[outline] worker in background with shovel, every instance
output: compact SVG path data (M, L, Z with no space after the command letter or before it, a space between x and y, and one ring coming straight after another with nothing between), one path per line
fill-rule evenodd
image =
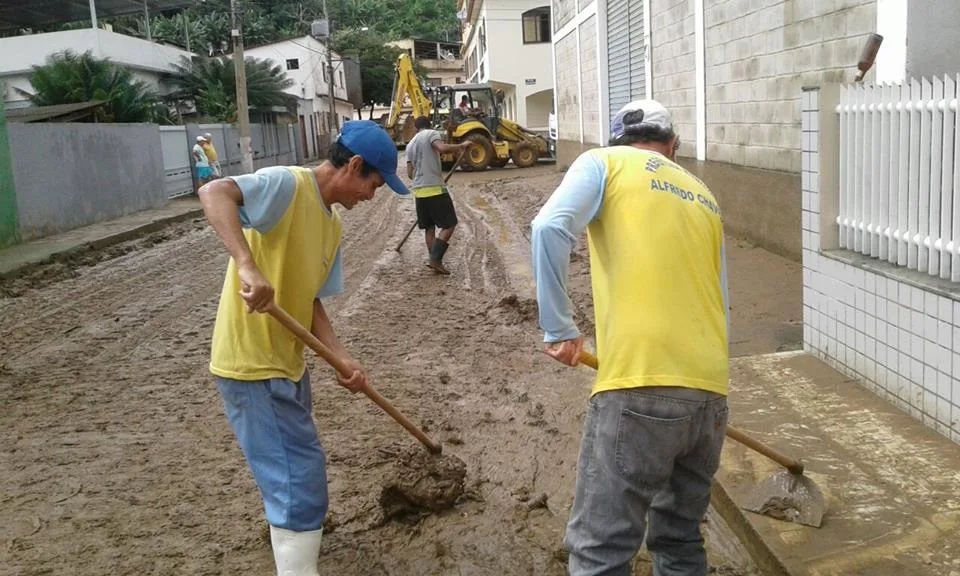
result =
M443 175L440 154L465 152L470 143L451 144L444 142L442 133L432 129L429 118L420 116L415 119L415 127L419 130L406 146L407 175L411 179L416 206L417 226L424 231L429 256L427 265L438 274L449 275L450 271L443 265L443 258L458 222L456 212Z
M213 335L210 368L224 403L225 411L262 495L278 576L317 576L317 561L328 502L324 453L312 418L311 387L303 356L303 344L269 314L253 314L281 307L339 357L348 373L336 375L339 384L354 392L365 389L368 379L362 366L348 354L335 335L321 300L343 291L340 250L341 222L333 204L352 209L357 203L372 199L377 188L386 183L398 194L410 194L396 174L397 158L395 144L378 124L363 120L346 122L328 160L315 167L270 167L251 174L217 180L202 187L199 193L206 217L231 255L221 296Z
M579 156L532 223L532 252L541 326L549 355L568 366L577 366L584 341L574 322L566 286L571 250L584 231L588 231L596 324L599 370L589 403L580 450L575 498L565 537L572 576L629 576L631 563L646 538L656 576L704 576L708 568L700 525L709 504L712 479L718 468L727 420L728 363L726 281L722 220L715 199L703 183L674 162L678 141L669 112L655 100L640 100L627 105L613 118L609 146Z

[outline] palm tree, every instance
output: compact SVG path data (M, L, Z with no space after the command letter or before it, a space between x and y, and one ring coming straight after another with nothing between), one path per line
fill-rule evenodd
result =
M200 114L212 120L233 123L236 119L236 107L235 70L232 58L196 58L192 60L186 58L176 66L180 75L172 80L180 89L174 95L181 100L193 100ZM269 60L246 58L245 63L248 103L254 110L275 107L283 107L291 110L295 108L295 98L283 91L294 84L281 67L273 65Z
M96 113L96 120L102 122L136 123L141 122L156 122L165 123L169 116L157 93L144 82L134 79L130 71L114 64L107 59L98 59L89 51L79 55L69 50L48 56L46 65L33 67L30 82L34 92L27 95L34 105L41 106L88 102L92 100L100 100L106 102Z

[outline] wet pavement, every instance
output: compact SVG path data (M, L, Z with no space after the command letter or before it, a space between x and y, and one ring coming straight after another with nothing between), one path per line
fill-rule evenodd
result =
M960 576L960 447L810 355L791 353L740 358L733 362L731 374L731 423L789 456L805 461L807 473L823 490L829 506L819 529L742 512L788 574L816 576ZM756 483L777 471L778 465L728 439L717 479L736 503L742 505Z

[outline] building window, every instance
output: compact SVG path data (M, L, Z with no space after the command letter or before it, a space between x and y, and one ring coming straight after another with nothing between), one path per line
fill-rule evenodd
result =
M345 81L344 74L342 70L339 70L338 73L341 87L345 87Z
M442 85L442 79L433 77L426 77L424 81L425 86L433 87Z
M326 65L325 65L321 67L322 73L323 82L326 83L328 82L328 69Z
M291 59L286 59L286 70L299 70L299 60L295 58Z
M536 43L546 43L551 41L550 11L550 7L541 7L526 12L522 15L523 29L523 41L525 44Z

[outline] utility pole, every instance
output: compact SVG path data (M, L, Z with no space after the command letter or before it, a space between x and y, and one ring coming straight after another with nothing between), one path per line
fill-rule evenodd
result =
M326 52L326 64L328 72L328 91L329 111L330 121L328 125L329 153L332 153L335 138L334 129L338 124L335 103L334 80L334 74L331 44L332 38L332 25L327 8L327 2L324 0L322 6L327 25Z
M231 0L231 7L232 27L231 34L233 42L233 56L235 67L236 87L237 121L240 135L241 165L242 173L248 174L254 172L247 93L244 55L243 50L243 42L236 15L236 0Z

